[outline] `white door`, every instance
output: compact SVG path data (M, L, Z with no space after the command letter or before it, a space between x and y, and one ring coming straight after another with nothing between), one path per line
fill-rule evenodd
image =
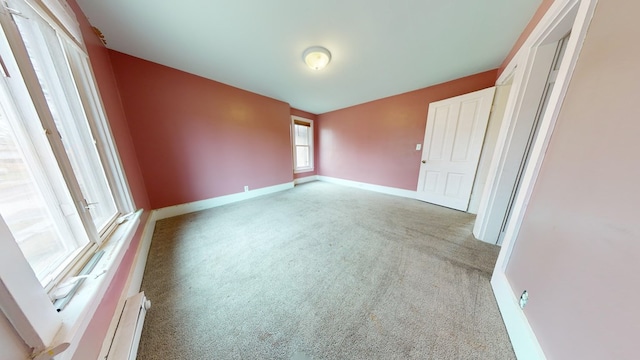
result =
M463 211L467 210L486 130L495 91L495 87L486 89L440 101L429 104L422 160L418 182L417 197L421 200Z

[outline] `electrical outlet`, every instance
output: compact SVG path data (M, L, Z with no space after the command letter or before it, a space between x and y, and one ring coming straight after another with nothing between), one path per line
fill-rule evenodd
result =
M520 298L519 303L521 309L524 309L528 301L529 297L528 292L525 290L524 290Z
M244 186L244 191L247 192L249 191L249 187L248 186Z

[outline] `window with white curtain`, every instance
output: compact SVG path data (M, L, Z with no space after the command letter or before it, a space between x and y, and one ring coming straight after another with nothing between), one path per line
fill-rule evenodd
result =
M313 160L313 154L314 150L313 145L313 121L308 119L301 118L293 116L292 118L293 140L294 168L294 173L313 171L314 167Z
M43 287L49 290L61 279L82 264L108 237L117 225L119 217L135 209L119 161L99 97L84 46L35 2L20 0L6 0L0 20L2 27L0 47L2 78L0 85L0 213L13 238L0 241L15 241Z

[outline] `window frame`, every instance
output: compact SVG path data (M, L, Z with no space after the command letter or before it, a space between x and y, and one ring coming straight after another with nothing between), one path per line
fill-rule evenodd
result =
M292 142L293 164L293 168L294 174L304 173L311 172L315 171L314 156L315 151L314 146L314 134L315 136L314 122L313 120L297 116L291 116L291 136ZM309 129L308 138L308 145L296 145L296 140L295 127L297 122L308 124ZM303 167L297 167L297 146L307 146L309 149L309 166ZM299 126L305 126L304 124Z
M137 228L142 211L135 212L135 204L114 139L87 51L80 34L80 29L74 15L64 0L22 0L54 29L61 42L65 57L89 125L111 192L116 204L117 212L109 226L99 232L79 199L83 199L70 163L63 155L65 151L58 136L47 136L66 186L72 194L74 202L90 241L51 282L51 286L43 286L32 271L2 217L0 215L0 246L3 250L0 255L0 307L17 332L33 351L33 357L56 343L72 340L78 340L97 308L101 298L113 278ZM13 76L26 86L25 101L31 101L44 129L55 129L52 116L13 16L22 16L2 3L0 8L0 81ZM105 274L83 284L83 290L62 312L56 312L49 293L63 279L77 273L99 248L108 251L97 267ZM56 8L47 8L47 4L55 4ZM63 18L59 18L60 10L64 11ZM70 55L70 46L75 50Z
M25 1L37 14L54 29L61 41L61 45L90 128L91 134L96 142L97 150L116 204L117 212L106 227L98 231L85 207L83 195L61 140L50 130L48 139L68 188L72 195L76 208L90 239L90 244L76 254L76 258L52 280L45 290L50 291L68 274L77 272L115 230L118 218L135 210L134 203L109 125L84 43L74 38L73 31L67 31L37 3L32 1ZM10 10L2 9L4 15L1 24L25 85L35 108L45 129L56 129L56 125L34 69L13 16L23 16Z

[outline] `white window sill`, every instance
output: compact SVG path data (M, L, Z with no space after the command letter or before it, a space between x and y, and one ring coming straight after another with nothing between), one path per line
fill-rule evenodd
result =
M70 347L55 358L58 360L71 359L77 348L84 333L95 314L109 286L112 282L126 252L138 228L143 210L138 210L125 222L118 227L104 244L101 249L106 251L90 275L92 275L84 281L69 303L60 313L62 317L62 326L54 341L54 345L65 343L69 343Z
M308 168L302 168L294 169L294 174L305 173L309 172L313 172L314 170L313 166Z

